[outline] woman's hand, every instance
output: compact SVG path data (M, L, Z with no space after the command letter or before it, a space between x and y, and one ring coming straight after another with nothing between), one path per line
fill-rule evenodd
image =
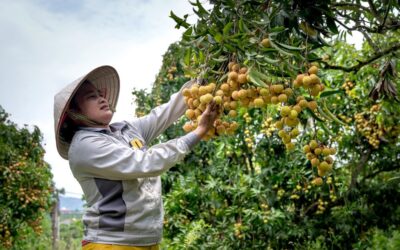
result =
M194 131L201 139L213 125L218 115L219 111L219 105L214 102L216 101L211 101L207 106L206 110L203 113L199 122L198 126Z

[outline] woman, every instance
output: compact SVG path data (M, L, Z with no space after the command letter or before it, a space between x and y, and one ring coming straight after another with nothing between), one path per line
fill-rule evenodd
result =
M59 154L65 159L69 160L71 171L82 187L88 207L83 217L84 229L83 249L158 249L162 236L163 208L161 196L161 186L160 175L181 160L195 146L211 127L218 114L218 107L214 102L210 103L203 114L198 126L195 130L179 138L162 143L148 148L149 143L183 115L186 109L181 91L172 95L170 101L154 109L147 115L129 122L125 121L110 124L117 102L119 90L119 78L115 69L109 66L103 66L95 69L67 86L55 96L54 111L56 141ZM193 82L188 82L182 88L189 87Z

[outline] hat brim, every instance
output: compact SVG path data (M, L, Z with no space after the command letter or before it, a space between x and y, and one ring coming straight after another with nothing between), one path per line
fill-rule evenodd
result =
M105 65L107 66L101 66L92 70L92 71L80 78L76 80L68 85L57 94L55 95L54 106L55 133L57 149L62 158L68 160L68 153L70 142L65 141L62 137L60 133L61 128L65 120L66 116L66 112L72 99L77 91L85 80L89 80L97 89L105 90L108 101L110 105L110 109L114 111L116 107L118 99L120 87L120 82L118 74L116 70L113 67Z

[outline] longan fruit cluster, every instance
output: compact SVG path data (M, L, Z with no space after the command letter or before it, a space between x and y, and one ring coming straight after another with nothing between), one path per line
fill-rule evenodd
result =
M313 96L318 96L320 92L322 92L325 88L325 86L321 83L320 79L317 75L318 71L318 67L314 65L309 68L307 73L299 74L298 74L296 78L293 82L293 86L296 88L303 87L307 90L308 90L310 95Z
M195 84L190 88L184 89L182 94L188 107L186 111L186 116L190 121L183 126L184 132L190 132L196 128L203 112L205 111L207 104L214 100L217 104L221 105L221 116L224 115L229 119L234 119L237 115L237 110L240 106L248 108L256 107L260 108L265 106L266 102L264 96L268 94L268 90L261 88L256 88L248 84L247 67L240 67L240 64L231 61L228 65L227 81L223 82L218 87L214 82L204 86L202 86ZM229 122L217 119L207 135L206 134L205 140L211 138L216 135L221 135L226 134L231 135L238 128L238 124L235 121Z
M376 149L380 146L380 141L379 137L380 137L384 134L384 130L373 120L375 120L376 112L380 109L379 105L373 105L370 109L369 111L359 113L355 114L354 118L356 123L356 128L360 131L362 135L366 137L370 145Z
M345 83L343 83L342 87L345 91L347 95L350 95L350 92L354 87L353 81L352 83L349 79L346 79Z
M276 129L275 124L274 126L273 119L270 117L269 117L265 119L264 120L262 124L262 128L261 132L265 134L269 138Z
M306 155L307 159L310 160L311 164L313 167L317 167L318 171L318 176L322 177L332 170L333 161L334 161L332 157L330 156L336 154L336 148L330 148L322 144L320 144L315 140L311 140L308 144L303 147L303 151ZM316 185L321 184L319 178L318 180L314 180Z
M216 83L211 83L204 86L197 84L192 85L191 88L187 88L183 90L183 95L188 108L185 113L186 116L190 121L184 124L183 128L185 132L190 132L197 128L199 122L202 114L205 110L208 104L213 100L218 104L222 103L222 96L214 96L213 93L216 88ZM228 134L232 134L238 128L238 124L235 122L231 122L223 121L219 118L217 118L214 123L214 125L207 133L203 139L207 140L211 138L216 135Z

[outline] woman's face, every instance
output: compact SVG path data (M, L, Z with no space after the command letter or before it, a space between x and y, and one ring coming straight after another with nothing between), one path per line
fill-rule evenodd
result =
M110 109L108 101L105 97L105 93L104 93L97 89L93 84L89 83L84 83L78 90L75 97L75 102L79 108L78 112L84 115L88 118L102 124L107 127L111 120L113 115L113 113Z

